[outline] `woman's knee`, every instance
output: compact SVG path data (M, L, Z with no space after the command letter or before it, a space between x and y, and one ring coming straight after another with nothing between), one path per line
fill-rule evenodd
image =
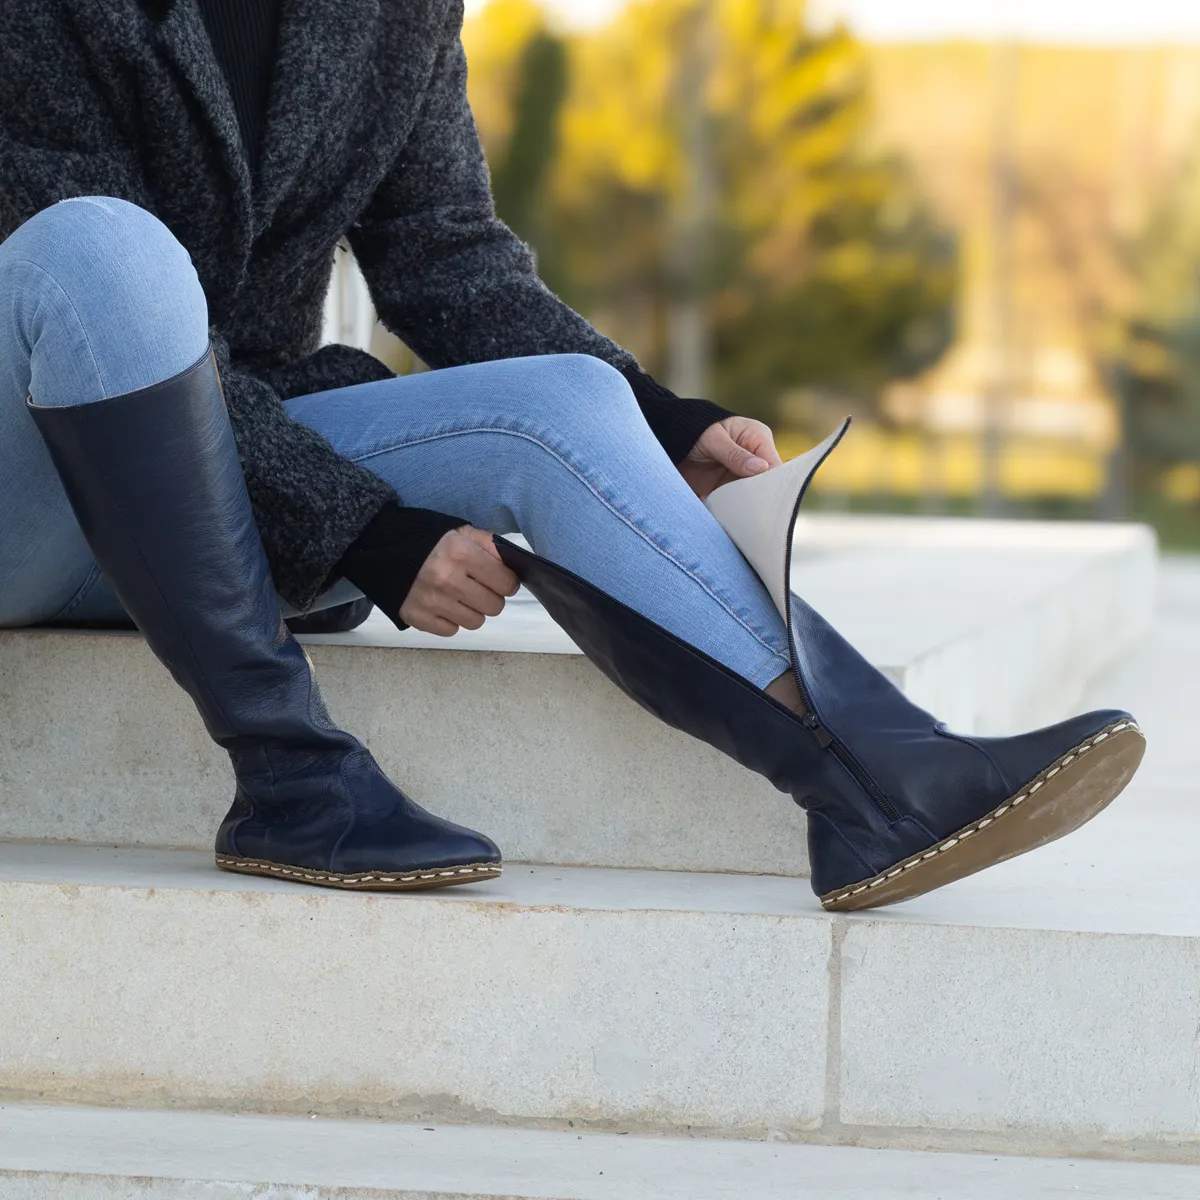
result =
M130 339L164 339L167 345L179 342L184 361L179 369L198 358L207 343L208 314L206 298L188 251L158 217L135 203L111 196L84 196L60 200L28 218L0 247L0 267L31 265L59 300L65 302L84 325L96 318ZM27 286L29 272L20 272Z
M99 276L131 291L164 279L185 288L199 281L187 250L157 216L133 202L110 196L85 196L63 199L40 210L18 227L2 245L5 256L41 267L62 286Z
M589 448L599 452L605 445L620 446L628 453L643 441L648 445L656 445L630 387L621 372L599 358L584 354L551 354L523 360L532 373L522 390L529 408L527 419L531 425L545 431L552 440L582 450Z
M639 411L630 386L620 371L600 358L586 354L571 353L544 356L548 387L567 404L586 405L611 411L614 415Z
M535 371L523 389L531 410L517 419L516 431L534 434L531 440L513 445L514 454L530 453L533 457L518 474L527 479L546 478L540 468L545 468L553 478L571 475L588 482L593 489L638 492L661 472L676 474L649 426L627 381L618 369L591 355L561 354L523 360Z

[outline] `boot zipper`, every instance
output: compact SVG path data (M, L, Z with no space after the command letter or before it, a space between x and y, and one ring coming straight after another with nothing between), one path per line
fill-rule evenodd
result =
M868 795L879 810L890 821L898 820L902 815L895 805L874 780L849 749L821 723L797 665L793 658L792 669L798 691L806 711L798 716L800 723L811 733L821 748L829 750L839 761ZM790 644L792 635L789 628L788 635ZM789 656L791 657L791 648L789 644Z
M784 554L784 583L789 600L787 622L788 652L797 689L805 710L799 719L814 737L822 749L827 749L833 754L867 794L883 816L890 821L898 820L902 816L895 804L879 786L850 750L822 724L805 683L795 656L791 624L790 601L791 592L790 576L791 540L789 537ZM798 498L792 519L794 524L798 514L800 501Z
M815 714L810 709L801 715L801 721L812 733L822 748L830 748L834 741L833 737L825 727L821 725Z

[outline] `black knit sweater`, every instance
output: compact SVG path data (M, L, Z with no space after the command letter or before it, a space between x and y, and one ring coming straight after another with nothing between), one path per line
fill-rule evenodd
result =
M247 154L253 167L257 165L277 45L280 0L199 0L199 6L216 56L224 71L235 107Z
M341 560L385 505L409 499L287 413L289 398L396 377L382 361L355 346L322 343L323 313L337 244L349 243L382 323L434 369L537 354L592 354L650 388L631 353L600 333L539 280L531 251L496 217L486 164L467 98L467 63L461 40L464 0L288 0L279 6L279 33L260 160L252 171L238 116L197 0L2 0L0 21L0 241L37 213L64 198L102 194L137 204L162 220L188 252L208 302L210 337L252 506L276 588L288 602L303 611L342 574ZM677 407L659 391L643 407L665 445L669 440L654 410Z
M199 6L217 59L226 76L251 169L257 166L277 48L280 0L199 0ZM398 614L412 583L431 550L445 533L467 523L464 519L431 510L413 508L390 501L384 505L343 555L336 568L399 626L406 627ZM681 400L634 364L623 371L651 429L675 464L683 461L705 428L732 414L707 400Z

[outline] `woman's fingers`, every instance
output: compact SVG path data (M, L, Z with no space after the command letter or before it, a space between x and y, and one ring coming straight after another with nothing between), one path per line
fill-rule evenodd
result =
M481 629L486 619L484 613L462 602L453 602L445 606L442 613L443 618L461 628L476 630Z
M456 603L439 603L436 608L413 607L405 617L406 623L420 631L443 637L450 637L457 633L460 628L477 629L482 627L485 619L483 614L462 604Z
M469 526L463 528L462 532L481 548L497 561L502 561L499 552L494 543L493 535L487 531Z
M480 629L487 617L498 615L503 609L506 596L513 595L519 586L517 576L499 560L489 534L468 526L445 533L423 564L401 608L401 619L415 628L440 636L452 636L459 628Z
M495 549L491 541L491 535L479 530L472 529L467 532L467 550L462 557L463 577L456 581L456 596L487 615L497 615L502 608L504 598L515 593L519 584L517 577L499 558L491 556ZM481 590L487 592L500 602L493 612L491 599L485 604L475 604L472 597L478 597Z
M717 441L717 452L720 460L735 476L746 477L780 465L782 461L774 442L772 431L763 423L752 419L734 416L716 426L725 436Z
M471 574L477 581L503 596L513 596L520 587L519 578L503 563L491 533L471 527L462 530L474 544L484 552L486 561L479 564L478 571L472 569Z
M773 467L782 465L782 460L775 445L773 434L770 428L761 422L749 421L743 435L737 437L737 442Z
M419 631L442 637L449 637L458 632L459 626L431 607L414 601L411 597L402 608L401 615L406 624Z
M710 452L717 461L737 477L747 477L759 474L768 469L768 462L739 443L724 425L712 426L713 437Z
M458 632L459 626L444 617L432 614L427 614L409 623L424 632L444 637L450 637Z
M477 612L483 616L491 617L498 616L504 608L505 596L468 575L456 588L455 599L461 604Z

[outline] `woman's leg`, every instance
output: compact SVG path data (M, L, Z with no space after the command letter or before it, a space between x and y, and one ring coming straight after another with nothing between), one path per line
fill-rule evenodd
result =
M53 323L19 286L7 289L17 312L18 349L29 347L30 417L45 445L90 548L158 659L192 698L213 740L229 753L236 777L236 798L217 835L217 864L229 869L343 887L396 888L440 886L498 875L500 852L487 838L432 816L392 785L359 741L335 726L324 707L307 656L283 626L227 413L207 324L207 306L189 257L162 221L124 200L99 197L43 209L7 242L0 275L25 275L54 308ZM77 336L67 345L76 358L48 377L39 372L44 347L55 348L63 325ZM181 359L171 376L153 377L164 346L175 347Z
M176 240L149 236L153 215L113 198L87 197L61 201L24 222L0 246L0 626L17 626L59 619L120 619L125 613L102 576L78 524L46 448L26 408L27 395L43 406L90 403L148 385L180 372L202 354L207 343L207 305L188 254ZM74 252L76 247L104 244L104 256ZM151 331L146 319L157 314Z
M663 631L663 626L760 686L786 666L782 625L758 582L648 437L619 376L589 359L518 359L351 388L292 401L294 415L316 427L344 452L373 466L412 503L455 512L483 527L525 531L541 558L514 551L505 559L609 678L651 713L725 752L790 794L807 810L813 888L829 910L854 909L911 898L1069 833L1101 810L1122 789L1139 763L1145 741L1127 712L1094 712L1024 736L986 739L957 736L911 702L798 597L792 596L798 658L812 710L802 722ZM556 562L598 586L589 587L561 572Z
M198 358L207 344L208 306L187 251L150 213L120 199L99 196L66 199L34 215L0 244L0 628L66 621L125 621L124 609L88 547L45 446L27 410L26 395L43 405L90 403L171 377ZM356 599L361 594L344 580L316 603L315 610ZM76 253L76 247L103 245L105 254ZM296 611L281 600L285 617ZM164 317L147 329L147 317Z
M343 454L369 467L394 486L406 504L449 512L492 532L522 532L538 553L570 569L763 688L788 671L787 635L780 617L756 575L653 438L622 375L602 361L585 355L552 355L503 360L370 383L295 398L286 404L291 415L321 433Z

